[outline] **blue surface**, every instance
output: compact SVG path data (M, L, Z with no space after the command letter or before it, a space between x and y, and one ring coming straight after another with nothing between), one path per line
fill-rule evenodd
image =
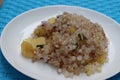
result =
M28 10L39 7L50 5L55 5L59 4L60 6L60 4L65 5L70 5L79 6L95 10L104 14L112 18L118 22L119 24L120 22L120 0L4 0L3 6L0 9L0 35L2 31L6 24L12 19L18 15ZM22 74L13 68L6 60L3 56L1 50L0 53L0 80L34 80ZM116 74L118 75L112 76L114 77L107 79L110 80L120 80L120 73ZM120 67L119 65L118 67Z

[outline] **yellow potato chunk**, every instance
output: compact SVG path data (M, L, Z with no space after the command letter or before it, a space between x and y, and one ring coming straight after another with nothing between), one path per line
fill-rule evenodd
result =
M74 27L70 27L69 31L71 35L72 34L74 33L76 29Z
M45 36L47 33L46 28L44 27L39 28L35 29L34 34L35 35L39 37L41 36Z
M55 18L52 18L48 19L48 22L51 24L55 23Z
M98 59L97 57L97 62L101 64L102 64L106 61L107 55L107 53L103 53L101 56L100 55Z
M34 57L34 49L30 43L26 41L23 41L21 45L21 47L22 55L27 58L31 58Z
M31 43L31 44L33 47L35 49L37 45L45 45L46 43L45 38L44 37L41 37L37 38L29 38L24 41L26 41L30 43Z
M87 76L89 76L93 73L91 72L93 71L89 70L86 72Z

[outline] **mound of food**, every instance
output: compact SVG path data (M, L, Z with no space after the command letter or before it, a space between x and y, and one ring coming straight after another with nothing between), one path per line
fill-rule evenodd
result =
M48 19L48 21L43 21L34 31L31 38L25 39L21 44L21 48L23 56L30 58L35 62L36 61L41 61L47 64L50 64L58 69L58 73L61 73L68 77L75 75L79 75L81 73L85 73L88 75L90 75L96 72L100 72L103 64L107 61L108 49L108 40L102 28L99 24L95 23L92 22L83 16L75 14L72 14L65 12L64 13L55 17Z

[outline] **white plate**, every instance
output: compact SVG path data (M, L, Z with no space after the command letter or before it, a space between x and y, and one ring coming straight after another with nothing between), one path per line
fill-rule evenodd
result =
M120 58L120 53L119 55L120 46L119 42L120 38L118 35L120 34L120 25L116 22L110 18L102 14L92 10L84 8L71 6L58 5L60 6L55 5L57 6L51 6L34 9L26 12L16 17L11 21L7 24L2 33L1 38L1 49L5 57L10 64L19 71L26 75L35 79L48 80L96 80L100 79L100 80L108 78L116 74L120 71L120 62L119 64ZM109 58L109 62L104 65L101 73L97 73L88 77L84 74L82 74L79 76L75 76L72 78L66 78L62 75L57 74L56 70L51 67L48 65L41 63L35 62L37 63L32 63L31 60L26 59L21 56L20 49L20 43L24 38L28 37L37 25L39 25L42 20L45 20L53 16L63 13L63 12L78 13L76 14L82 15L90 19L91 21L99 23L103 28L105 32L109 38L111 44L110 45Z

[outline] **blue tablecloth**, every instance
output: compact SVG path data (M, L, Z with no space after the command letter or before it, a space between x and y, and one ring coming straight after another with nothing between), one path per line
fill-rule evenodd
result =
M6 24L12 19L18 15L26 11L34 8L46 6L51 5L68 5L79 6L95 10L104 14L112 18L118 22L119 24L120 22L120 0L4 0L4 2L1 8L0 9L0 35L2 31ZM0 53L0 80L32 80L32 79L26 76L19 72L10 65L3 56L1 50ZM120 80L120 73L116 74L118 75L112 76L114 77L107 79L110 80ZM120 67L119 65L118 67Z

